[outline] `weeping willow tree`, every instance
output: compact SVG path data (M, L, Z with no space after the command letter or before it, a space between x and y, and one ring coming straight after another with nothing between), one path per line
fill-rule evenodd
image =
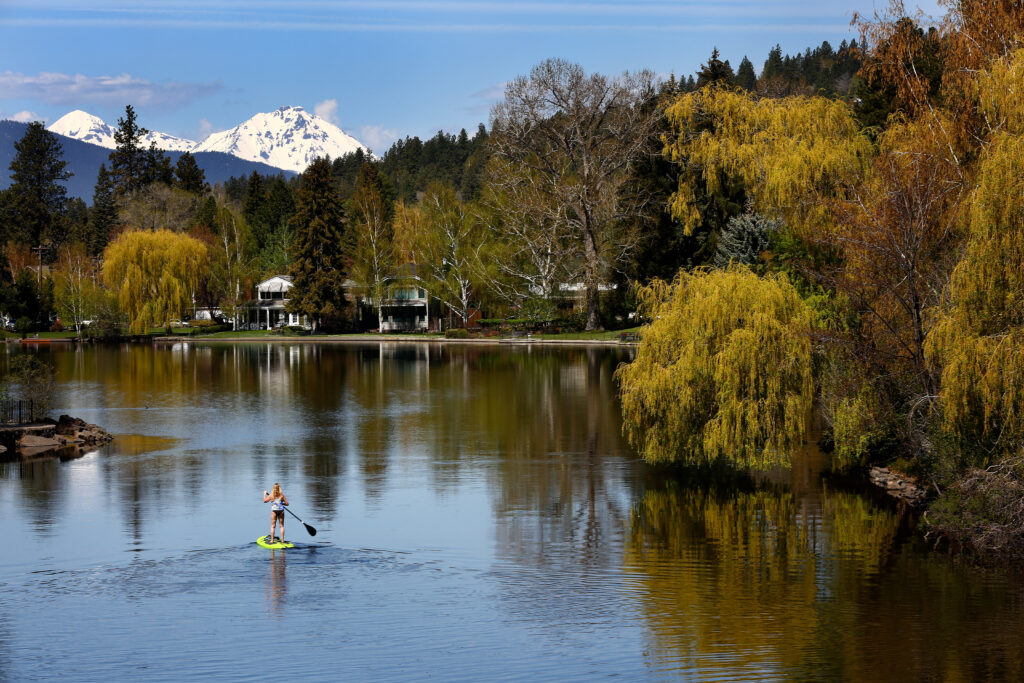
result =
M811 407L813 390L810 340L811 312L783 274L760 279L744 266L734 265L724 270L680 272L672 284L657 281L640 291L643 312L651 321L634 362L619 369L625 432L629 440L649 463L680 461L694 463L722 460L746 467L762 469L789 462L790 450L802 441Z
M820 199L834 196L853 179L861 175L871 155L871 141L860 131L849 104L821 97L757 98L747 93L712 86L695 92L682 94L665 109L671 130L666 140L665 153L674 162L698 167L710 193L721 191L722 178L738 178L743 182L758 211L778 214L796 227L805 226L810 229L828 220L827 205ZM680 174L680 185L670 201L672 213L688 234L701 222L694 188L685 182L688 174Z
M978 94L982 112L997 131L980 157L974 190L967 205L967 246L963 257L954 270L948 288L948 305L938 310L936 328L927 346L930 360L942 368L942 406L946 425L954 434L1000 452L1010 452L1024 444L1024 270L1024 120L1019 93L1024 86L1024 50L1010 60L999 62L978 80Z
M152 327L162 325L169 326L169 320L180 318L191 306L201 278L208 269L207 248L202 242L189 236L167 230L151 231L127 231L122 234L104 250L103 276L106 286L117 294L119 306L130 319L130 332L142 335Z

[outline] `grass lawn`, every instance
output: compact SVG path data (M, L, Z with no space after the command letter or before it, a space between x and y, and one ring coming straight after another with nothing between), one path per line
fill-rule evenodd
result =
M49 332L29 333L23 336L16 333L9 333L5 334L8 338L12 337L17 338L32 338L38 335L38 338L43 339L70 338L74 338L78 336L74 330L67 330L59 332Z
M636 334L642 329L642 325L636 327L619 330L611 330L591 332L570 332L554 334L536 334L532 337L543 339L560 340L584 340L607 341L618 341L621 334Z

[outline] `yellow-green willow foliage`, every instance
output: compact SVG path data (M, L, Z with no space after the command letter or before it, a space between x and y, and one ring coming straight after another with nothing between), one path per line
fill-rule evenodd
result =
M201 277L208 269L207 249L203 243L194 238L167 230L150 231L128 231L123 233L104 250L103 276L106 284L117 295L120 308L130 319L130 332L143 334L150 328L180 317L190 308Z
M632 510L623 555L625 570L635 588L641 610L654 637L653 655L686 661L708 680L741 670L765 672L777 666L795 681L810 678L802 667L814 667L802 655L820 643L825 634L838 630L849 634L849 643L860 631L855 624L863 606L875 600L876 583L865 578L878 576L891 557L900 520L890 509L875 506L860 495L827 489L801 494L787 487L762 487L748 492L733 486L716 490L705 480L695 486L670 482L662 489L648 489ZM732 654L724 662L719 653L724 651Z
M625 434L648 462L726 460L740 466L762 469L789 462L790 449L802 442L813 395L810 331L811 312L784 275L759 278L742 265L723 270L681 271L671 285L657 280L639 292L644 314L654 321L645 329L635 360L616 372L620 381Z
M665 139L665 152L674 162L693 164L701 168L710 192L718 191L722 173L742 180L760 212L782 213L794 227L817 225L828 218L820 197L832 197L852 179L861 174L871 154L871 143L860 130L849 105L841 101L818 97L757 98L749 93L711 87L681 95L665 109L672 133ZM689 232L700 222L693 187L681 184L671 201L672 214Z
M996 130L979 160L976 184L968 203L968 232L966 249L949 282L949 304L938 311L936 326L927 345L930 360L942 368L942 404L947 426L962 437L978 438L1005 451L1024 443L1024 133L1024 118L1020 111L1020 92L1024 82L1024 53L1018 51L1011 60L995 63L990 72L979 75L979 98L986 117Z

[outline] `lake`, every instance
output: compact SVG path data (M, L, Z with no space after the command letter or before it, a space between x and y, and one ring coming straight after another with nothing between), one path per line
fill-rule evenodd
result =
M92 346L38 352L58 369L56 409L101 425L118 436L112 444L79 458L0 462L0 526L8 540L0 564L0 680L246 680L261 679L405 681L792 680L953 681L1024 680L1024 580L1019 568L979 567L931 549L915 530L915 520L878 492L829 474L827 457L809 445L788 469L754 476L653 469L643 464L623 440L613 372L630 354L619 348L388 343L340 344L196 344ZM268 552L253 541L269 531L270 512L261 495L279 481L294 512L318 531L314 538L291 516L285 528L296 549ZM0 372L20 349L0 349Z

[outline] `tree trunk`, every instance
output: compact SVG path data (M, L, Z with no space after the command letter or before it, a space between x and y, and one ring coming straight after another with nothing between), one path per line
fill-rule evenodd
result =
M597 249L592 233L588 229L584 231L585 254L585 262L584 276L585 294L584 303L586 315L586 331L598 331L602 329L600 314L600 294L599 290L600 280L600 272Z

